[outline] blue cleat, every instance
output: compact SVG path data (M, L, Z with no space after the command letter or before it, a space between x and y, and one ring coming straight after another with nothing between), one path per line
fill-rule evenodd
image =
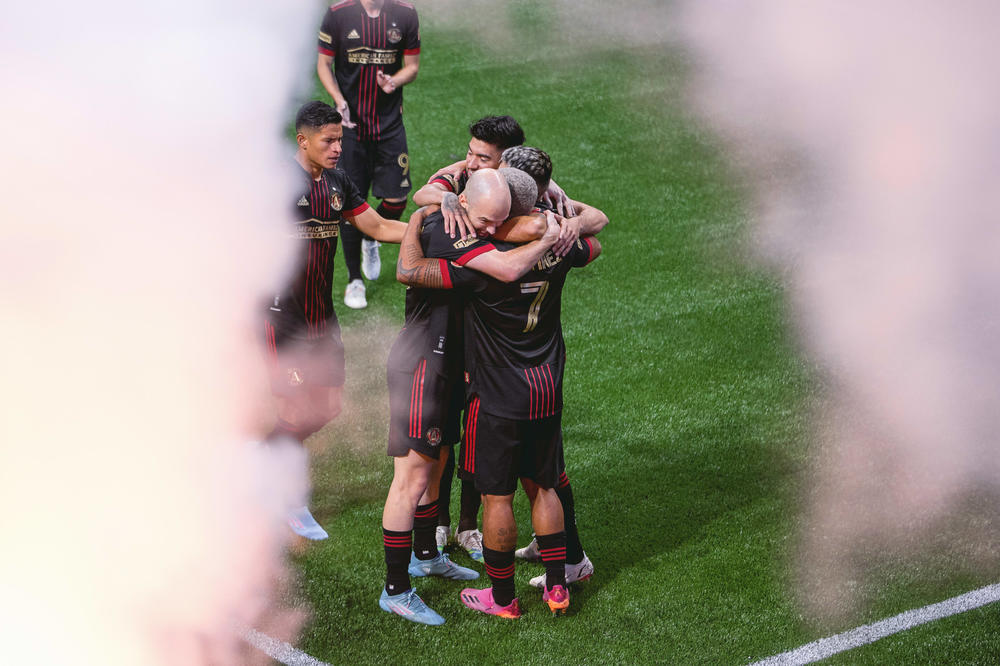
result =
M379 601L379 605L382 610L396 614L407 620L417 623L429 625L440 625L445 623L445 619L427 606L412 588L402 593L390 596L383 587Z
M449 556L445 553L441 553L431 560L420 560L412 552L408 572L411 576L422 577L433 575L455 580L471 580L479 578L479 573L474 570L457 565L450 561Z
M287 516L288 523L291 529L298 535L311 540L323 540L328 538L328 534L318 523L313 517L307 506L303 506L289 512Z

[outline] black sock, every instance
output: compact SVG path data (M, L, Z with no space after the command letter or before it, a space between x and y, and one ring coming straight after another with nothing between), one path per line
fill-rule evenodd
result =
M407 204L406 200L399 202L390 202L382 200L376 209L377 213L386 219L399 220Z
M458 531L464 531L478 528L478 516L481 503L481 493L476 489L474 481L463 479L461 483L461 493L460 514L458 527Z
M540 554L546 570L546 587L550 589L556 585L566 586L565 575L566 551L566 535L565 530L557 533L546 535L536 535Z
M388 595L397 595L411 588L408 572L412 542L412 532L399 532L383 529L383 537L386 567L386 578L385 589Z
M437 502L418 506L414 515L413 544L413 551L418 559L425 560L434 559L438 554L435 538L435 531L437 524Z
M447 458L440 482L439 488L438 511L438 526L450 526L450 499L452 484L452 480L454 476L455 462L454 446L449 446Z
M352 281L358 279L362 279L361 266L361 241L364 234L348 223L340 223L340 242L343 252L344 261L348 271L348 281Z
M492 582L494 601L501 606L508 606L515 599L514 570L514 551L497 551L487 548L483 550L485 568Z
M562 473L556 488L556 493L562 505L564 517L564 523L566 535L566 564L577 564L582 561L584 554L580 541L576 523L574 499L571 485L566 475Z

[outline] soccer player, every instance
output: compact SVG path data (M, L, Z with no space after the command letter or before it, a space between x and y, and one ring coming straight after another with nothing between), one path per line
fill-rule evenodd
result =
M471 468L484 501L484 558L493 586L480 590L467 587L460 596L465 606L489 614L513 619L521 615L514 588L514 552L516 545L516 525L513 515L513 498L518 476L528 495L533 495L532 520L546 571L542 597L554 613L564 613L570 602L565 579L566 538L561 505L554 489L558 481L561 440L562 381L565 351L560 322L561 293L569 267L586 265L602 251L597 239L588 236L577 240L563 257L550 250L518 282L507 284L473 275L466 278L479 281L465 310L465 354L469 402L466 409L465 465ZM421 249L405 238L400 255L417 255ZM440 278L427 271L425 286ZM583 233L595 233L601 229L584 228Z
M402 87L416 79L419 68L420 40L417 12L412 5L401 0L345 0L330 6L319 30L317 76L344 118L342 166L365 199L370 189L375 197L381 199L377 211L386 219L400 219L411 187L406 137L402 116ZM359 310L367 305L364 277L374 281L380 273L379 243L349 225L342 228L344 257L349 274L344 303Z
M561 450L559 463L560 473L556 491L563 509L564 522L567 539L566 562L566 584L589 578L594 572L593 564L586 555L581 544L575 518L575 503L571 484L565 472L565 465ZM540 192L545 192L551 182L552 164L550 157L545 152L533 147L522 145L506 149L501 156L501 166L522 170L535 180ZM561 234L560 241L553 249L556 254L562 252L564 241L575 242L581 228L593 234L607 225L607 217L602 211L581 202L567 199L567 206L573 216L563 220L561 225L566 233ZM516 557L532 561L541 561L537 540L533 538L528 545L515 551ZM545 575L530 578L529 584L535 587L544 587ZM540 199L538 206L543 209L550 207Z
M461 326L462 304L447 291L432 289L407 289L406 324L390 350L387 374L390 398L390 430L388 452L394 458L394 475L383 513L383 535L387 574L379 602L381 608L415 622L437 625L445 620L427 606L412 588L409 576L435 575L467 581L479 577L477 572L452 563L447 554L439 553L435 541L438 484L442 459L441 447L457 442L463 390ZM443 231L443 217L438 211L424 218L427 209L421 209L411 220L406 234L440 259L431 263L441 279L433 284L448 290L453 286L448 260L493 276L502 281L511 281L526 272L554 242L559 233L553 217L543 238L501 254L487 240L472 239L456 241ZM510 194L506 180L493 170L474 176L459 199L471 217L481 222L484 235L490 235L507 217L510 210ZM422 269L413 267L401 254L397 271L402 281L418 279ZM507 222L509 235L517 237L519 218ZM538 191L526 175L531 192L528 202ZM524 224L530 234L534 219ZM462 271L462 279L473 271Z
M291 210L295 225L289 231L298 241L298 257L291 282L274 295L265 314L264 329L272 391L276 401L277 425L265 441L273 444L290 440L300 445L306 438L340 413L344 371L344 348L331 294L335 252L342 221L348 221L381 241L399 243L407 226L398 221L384 219L372 210L344 172L336 168L341 152L342 116L324 102L312 101L299 110L295 121L297 146L295 169L302 181L302 189ZM294 530L305 538L322 539L328 536L312 517L306 505L295 510L289 520Z

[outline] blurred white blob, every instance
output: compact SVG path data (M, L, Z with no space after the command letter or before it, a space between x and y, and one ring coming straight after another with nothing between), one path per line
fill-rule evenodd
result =
M728 139L755 182L761 208L758 236L767 255L785 276L805 346L830 376L829 406L821 420L814 489L804 547L807 577L818 577L826 586L815 600L848 605L847 583L864 571L865 551L917 547L948 521L948 513L977 489L996 492L1000 483L1000 344L1000 81L995 68L1000 59L1000 5L986 0L944 3L892 0L876 3L782 0L702 1L686 3L682 25L695 59L695 91L701 111Z
M283 507L304 491L305 463L302 451L265 451L246 442L262 435L261 396L266 394L253 320L261 296L279 281L290 252L283 237L291 193L286 170L293 148L283 138L295 91L292 73L307 71L319 12L311 2L177 0L167 5L102 0L57 6L23 3L7 9L0 30L0 68L4 98L0 127L3 235L0 247L3 401L0 501L4 542L0 554L0 662L42 664L245 664L233 624L269 622L274 633L294 631L296 617L271 612L275 588L285 576Z

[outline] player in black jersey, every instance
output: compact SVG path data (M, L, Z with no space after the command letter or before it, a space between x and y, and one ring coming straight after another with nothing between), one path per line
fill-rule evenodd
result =
M600 252L600 244L590 236L577 240L563 258L549 250L530 272L514 283L506 284L476 276L466 276L480 282L465 309L465 354L469 401L466 412L465 442L467 461L475 473L476 484L484 497L485 563L494 586L483 590L465 589L461 598L469 608L504 617L520 616L513 583L516 525L511 504L518 476L529 495L535 495L531 516L546 569L543 598L554 612L564 612L570 600L565 585L566 538L560 501L554 489L558 482L561 445L562 378L565 352L560 323L561 292L569 267L589 264ZM405 239L400 254L420 253L420 249ZM436 279L430 266L428 284Z
M571 483L565 471L565 462L560 456L560 475L556 491L563 509L565 530L567 535L566 566L566 582L571 583L589 578L594 573L594 566L582 548L576 523L575 502ZM561 224L563 231L553 249L555 254L560 255L568 243L575 242L581 230L586 234L594 234L607 224L607 217L602 211L581 202L567 199L566 205L573 217L564 218ZM552 169L551 159L545 152L533 147L522 145L506 149L501 156L501 165L522 170L534 179L540 191L545 191L551 179ZM536 538L532 538L528 545L515 551L516 557L532 561L541 561L541 556ZM544 587L545 575L530 578L530 584L535 587ZM545 204L540 201L538 206L545 208Z
M336 110L321 102L309 102L301 108L296 118L297 146L295 169L302 181L302 191L291 208L292 236L298 240L298 256L291 281L272 297L263 322L272 390L276 402L277 424L267 441L291 440L299 443L340 413L344 374L344 351L331 293L335 252L341 223L347 220L382 241L399 243L406 227L402 222L384 219L371 209L343 171L336 168L340 152L342 118ZM326 534L313 519L306 507L300 507L290 519L293 529L307 538L325 538Z
M321 82L344 118L342 167L365 198L370 190L381 201L377 210L384 218L399 219L406 205L406 198L410 188L408 150L402 116L402 87L416 79L419 67L420 42L418 16L414 6L401 0L345 0L331 6L326 13L319 32L317 70ZM342 229L345 262L350 276L344 302L350 307L366 307L364 276L374 281L381 271L377 243L349 226ZM360 261L364 245L364 262Z
M380 607L410 620L428 624L439 624L445 621L422 602L410 585L409 576L437 575L466 581L479 576L475 571L454 565L445 554L438 552L434 539L442 447L449 447L458 441L458 416L462 406L462 378L461 305L449 291L433 289L407 289L406 323L390 352L387 373L390 392L390 430L388 452L394 459L394 477L383 512L383 536L387 568L386 583L380 598ZM502 254L489 241L477 238L456 241L444 232L442 214L421 209L411 220L407 232L433 256L440 257L433 265L442 279L434 285L447 289L453 287L449 260L510 282L526 272L557 239L554 217L544 238ZM504 221L511 204L508 186L495 171L484 172L470 181L468 194L462 197L471 217L483 222L484 232ZM505 224L507 235L533 234L536 221L515 218ZM397 273L403 282L415 277L405 257L401 256ZM462 271L461 280L474 271ZM533 194L537 190L528 179Z

